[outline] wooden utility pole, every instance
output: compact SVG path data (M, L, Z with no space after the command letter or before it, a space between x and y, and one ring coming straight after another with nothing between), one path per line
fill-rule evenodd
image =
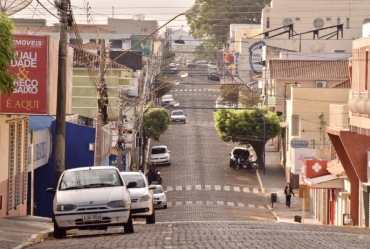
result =
M124 144L125 142L123 138L123 122L122 107L123 103L122 102L123 94L124 94L122 90L120 90L119 95L119 101L118 108L119 112L118 129L118 135L116 149L117 147L117 166L119 170L119 171L123 171L122 166L123 162L122 161L122 157L124 148Z
M95 149L94 166L96 166L101 165L102 149L102 125L103 121L102 120L104 116L104 122L106 122L106 111L107 97L105 79L105 66L106 62L105 57L105 40L103 39L101 40L100 41L100 53L99 82L99 86L98 88L99 92L98 107L98 111L96 117L96 130L95 145Z
M67 60L67 30L68 24L69 0L61 0L59 8L60 8L59 14L60 16L60 33L59 50L58 71L57 94L56 126L55 137L55 150L54 173L54 188L56 188L59 179L61 175L65 169L65 151L66 141L65 137L66 123L65 119L66 115L66 94Z

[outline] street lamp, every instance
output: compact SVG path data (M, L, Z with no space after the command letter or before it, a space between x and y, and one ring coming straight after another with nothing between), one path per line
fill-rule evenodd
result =
M184 12L177 15L168 21L164 24L148 35L135 44L113 60L112 60L105 66L104 73L110 65L111 64L116 61L123 56L128 53L134 48L146 40L162 28L166 26L168 24L174 20L178 17L184 15L188 15L192 13L193 11L193 7L195 6L192 6L192 7Z

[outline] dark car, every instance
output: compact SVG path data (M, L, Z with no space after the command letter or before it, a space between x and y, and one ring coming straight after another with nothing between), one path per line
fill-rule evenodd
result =
M208 78L209 80L213 80L220 81L220 75L219 73L214 71L210 71L208 74Z

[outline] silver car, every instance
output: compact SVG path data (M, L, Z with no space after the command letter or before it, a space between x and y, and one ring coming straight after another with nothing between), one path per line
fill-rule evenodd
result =
M153 189L154 203L154 207L164 207L162 208L167 209L167 201L166 192L161 185L152 185L150 186L155 186L155 189Z
M54 238L65 238L67 229L107 229L108 226L123 226L125 233L134 233L131 210L131 198L128 188L136 187L136 182L132 182L125 184L116 167L110 166L96 166L92 167L84 167L66 170L62 174L58 182L56 189L51 188L47 189L47 193L54 193L53 208Z

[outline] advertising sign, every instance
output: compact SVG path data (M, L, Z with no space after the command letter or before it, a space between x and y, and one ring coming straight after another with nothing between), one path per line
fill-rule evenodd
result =
M321 176L331 174L327 171L327 167L328 161L324 160L314 159L302 159L302 173L304 173L307 178L315 178Z
M48 46L48 37L43 36L14 35L14 40L16 44L16 48L17 60L12 62L8 70L15 74L16 79L14 80L15 90L12 96L5 94L0 94L0 113L23 114L47 114L47 92L48 60L47 56Z
M296 149L292 148L291 155L291 172L298 175L301 173L302 159L306 158L316 158L316 149L304 148L298 148Z
M262 61L262 59L263 47L267 44L263 41L258 41L250 46L249 49L249 56L250 66L252 70L255 74L261 74L262 72L262 65L260 64Z

